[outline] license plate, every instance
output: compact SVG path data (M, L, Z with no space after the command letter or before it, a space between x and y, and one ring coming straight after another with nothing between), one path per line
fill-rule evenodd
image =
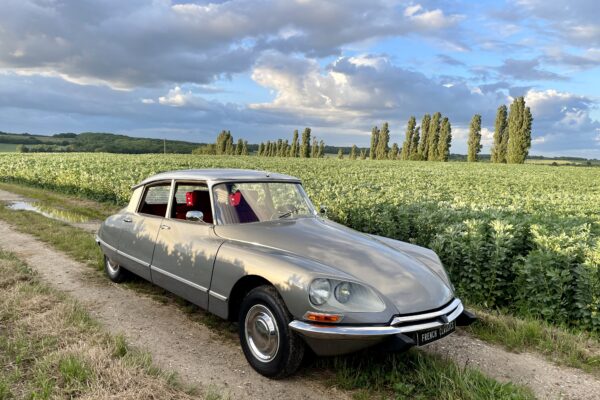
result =
M450 334L455 331L456 325L454 320L437 328L425 331L421 331L417 333L416 337L418 346L422 346L440 339Z

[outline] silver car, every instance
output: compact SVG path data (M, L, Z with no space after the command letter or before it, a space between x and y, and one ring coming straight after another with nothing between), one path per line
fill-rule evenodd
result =
M105 220L98 233L97 241L105 255L105 270L111 281L120 282L133 273L223 318L238 322L241 346L248 361L255 370L268 377L279 378L292 374L299 367L307 346L319 355L339 355L375 346L389 350L400 351L432 342L454 332L456 325L469 325L475 318L454 295L453 287L438 256L429 249L383 237L361 233L329 220L311 204L298 178L279 174L247 170L208 169L166 172L150 177L134 187L129 206Z

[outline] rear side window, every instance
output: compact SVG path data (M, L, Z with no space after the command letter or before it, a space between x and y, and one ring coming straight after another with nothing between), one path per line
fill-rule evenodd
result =
M165 217L168 205L171 186L170 182L164 184L154 185L146 188L143 200L140 204L139 213L156 216Z

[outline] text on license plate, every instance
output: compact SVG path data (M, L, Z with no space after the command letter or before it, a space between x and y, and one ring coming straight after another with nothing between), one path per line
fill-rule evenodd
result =
M417 345L422 345L430 343L434 341L442 338L453 332L454 332L456 325L454 321L448 323L441 326L441 327L426 331L417 333Z

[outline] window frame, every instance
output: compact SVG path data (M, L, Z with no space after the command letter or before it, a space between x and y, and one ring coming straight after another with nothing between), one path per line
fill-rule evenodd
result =
M184 219L178 219L172 217L172 209L176 194L177 190L177 185L205 185L209 194L209 199L211 211L213 219L213 223L208 223L203 221L199 223L205 225L210 226L216 225L215 220L215 208L213 203L212 186L207 181L201 180L172 180L171 194L169 200L169 205L167 211L167 215L165 218L172 221L189 223L198 225L199 222L193 221L188 221Z
M166 215L169 215L170 210L172 201L171 197L173 194L173 180L165 180L161 181L157 181L149 183L144 186L143 192L139 199L136 209L135 214L145 217L160 218L166 218ZM146 196L149 189L157 186L169 186L169 196L165 213L162 217L158 215L144 213L140 211L142 206L145 201Z

